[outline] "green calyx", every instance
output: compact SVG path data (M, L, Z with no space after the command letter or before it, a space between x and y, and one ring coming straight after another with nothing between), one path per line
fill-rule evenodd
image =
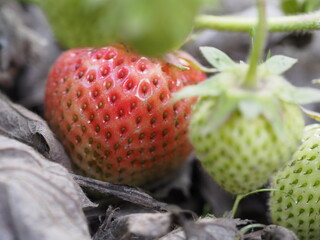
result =
M249 67L248 64L242 62L236 63L220 50L209 47L200 47L202 53L207 60L219 73L211 77L204 82L194 86L186 87L174 95L174 101L188 97L200 97L199 101L210 100L214 102L207 119L209 124L202 130L202 134L206 135L223 125L234 112L240 112L242 116L248 119L254 119L262 115L270 124L274 132L278 137L283 139L284 134L283 129L284 122L283 117L283 103L304 104L320 101L320 90L312 88L299 88L292 85L283 77L280 75L292 67L296 62L296 60L285 56L272 56L263 63L258 66L256 86L248 88L245 83L246 74Z

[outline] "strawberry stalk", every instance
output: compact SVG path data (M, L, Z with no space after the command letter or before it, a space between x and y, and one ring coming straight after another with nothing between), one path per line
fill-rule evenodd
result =
M253 229L260 228L265 228L266 226L267 225L256 223L252 223L254 224L250 224L240 229L241 234L244 235L248 232Z
M267 37L267 26L266 5L265 0L256 0L257 4L259 20L258 18L258 24L255 32L254 41L249 61L249 68L246 75L244 84L246 87L253 88L256 86L257 82L257 68L265 47L265 40Z
M266 188L268 189L260 189L252 191L248 193L243 194L239 194L237 195L231 211L231 215L230 213L231 218L234 218L239 206L241 200L245 198L250 195L262 192L271 192L276 190L274 189L270 189Z
M195 20L195 29L212 29L222 31L245 32L249 32L255 27L256 23L256 18L225 16L203 15L199 15ZM271 32L280 32L297 31L301 31L320 30L320 11L307 14L301 14L292 16L274 17L268 19L268 30Z

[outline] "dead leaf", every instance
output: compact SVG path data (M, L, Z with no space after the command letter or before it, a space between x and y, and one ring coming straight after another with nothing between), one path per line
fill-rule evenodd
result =
M77 188L75 183L65 168L58 164L49 161L42 156L32 148L15 140L2 136L0 136L0 222L0 239L3 240L57 240L89 240L90 236L82 208Z
M170 231L170 227L172 223L171 213L138 213L136 214L131 214L118 218L107 226L104 226L105 233L103 238L97 236L93 237L93 240L111 239L115 240L122 239L137 239L139 236L139 239L151 239L158 238L164 235Z
M46 17L37 5L28 3L22 4L16 1L8 0L0 0L0 87L5 90L11 98L29 108L38 108L39 110L43 108L44 88L49 69L61 52L57 45L50 26L47 21Z
M160 240L185 240L189 239L196 240L233 240L237 239L239 240L243 239L242 235L237 228L237 225L241 225L246 223L248 221L235 219L213 218L206 217L199 220L195 222L190 221L185 223L183 227L176 230L159 239Z
M53 34L50 26L44 14L38 5L34 4L25 4L23 7L23 15L21 16L22 26L25 30L21 32L21 35L25 37L28 43L29 50L28 59L23 69L23 74L20 74L16 80L15 85L18 103L30 109L31 108L43 111L45 87L46 81L50 68L61 53L61 49L57 46L57 42Z
M104 221L101 225L96 233L93 237L93 240L138 240L147 240L158 239L163 236L170 232L176 226L180 226L186 221L190 221L190 219L193 219L193 215L188 212L183 210L172 212L168 212L164 213L152 211L153 212L138 212L142 210L140 208L135 212L129 213L129 215L127 211L120 208L113 209L110 205L106 213L106 217Z
M19 6L19 4L13 1L0 0L0 44L1 48L0 61L0 86L6 88L12 87L14 83L14 79L18 73L18 68L26 64L27 58L27 43L26 39L18 34L21 32L18 27L21 22L21 14L22 10Z
M63 148L54 135L50 129L45 121L37 115L21 106L13 103L6 97L0 92L0 134L4 135L8 137L16 139L34 148L39 151L42 155L50 160L62 164L65 168L71 169L70 161Z
M290 230L286 228L280 226L274 225L269 225L263 229L261 239L264 240L298 240L297 236Z
M123 200L129 202L152 209L165 211L166 203L159 202L146 193L139 189L138 188L125 185L114 184L93 179L85 177L78 175L73 175L75 181L83 188L91 192L105 196L113 196Z

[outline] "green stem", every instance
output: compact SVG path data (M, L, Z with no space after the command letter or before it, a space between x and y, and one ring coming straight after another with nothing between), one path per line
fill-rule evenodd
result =
M244 197L242 194L241 195L237 195L232 209L231 212L231 218L234 218L237 210L238 210L238 207L240 202Z
M275 191L275 189L257 189L259 190L255 190L251 192L244 194L240 194L236 196L236 199L234 203L233 207L231 211L231 218L234 218L240 202L242 199L250 195L261 192L266 192Z
M240 233L244 235L250 230L254 228L262 228L266 227L266 225L257 223L253 224L251 224L244 227L240 230Z
M267 30L267 26L266 5L266 0L256 0L257 4L259 20L258 18L258 24L255 33L253 45L250 56L249 63L249 69L248 69L246 77L245 76L244 86L251 88L256 86L257 82L257 68L260 60L262 56L265 45L266 40L268 31Z
M226 16L200 15L196 18L195 25L195 29L212 29L222 31L245 32L249 32L255 27L257 23L257 18ZM293 16L275 17L268 19L268 30L271 32L278 32L301 31L316 30L320 30L320 12L313 12L315 13L297 15Z

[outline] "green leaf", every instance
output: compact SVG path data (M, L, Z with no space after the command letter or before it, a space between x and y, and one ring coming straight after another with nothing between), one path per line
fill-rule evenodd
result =
M172 101L175 102L184 98L197 97L209 96L214 97L220 95L221 91L219 79L221 77L218 75L216 75L210 78L209 78L203 82L199 83L200 84L185 87L179 91L173 94Z
M306 109L307 108L300 107L303 112L308 116L313 119L320 122L320 113Z
M222 125L231 115L237 108L238 104L238 100L239 99L224 95L220 95L220 96L217 100L217 102L214 109L210 114L208 118L209 120L210 118L210 124L207 124L207 126L203 128L201 134L206 135L211 133Z
M314 11L320 8L320 0L282 0L282 7L283 11L287 14L291 14L306 13Z
M283 11L287 14L295 14L299 13L304 12L303 5L299 2L301 1L293 0L282 0L282 7Z
M200 47L200 50L203 55L206 59L212 66L216 68L220 71L224 71L230 69L235 66L236 63L228 56L225 53L218 49L211 47Z
M285 72L293 66L297 61L297 60L292 58L280 55L276 55L270 58L264 63L261 65L268 70L267 71L273 74L278 75L279 75Z

